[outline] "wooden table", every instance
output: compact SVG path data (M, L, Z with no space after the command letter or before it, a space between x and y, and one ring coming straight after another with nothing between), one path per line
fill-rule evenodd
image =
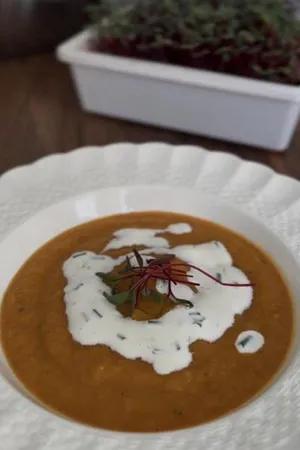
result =
M161 141L178 144L193 144L203 146L210 149L228 151L249 160L261 162L273 168L277 171L300 179L300 124L289 149L286 153L280 154L258 150L242 145L236 145L215 140L161 129L85 113L80 108L67 67L57 62L52 54L45 54L24 58L1 61L0 67L0 173L15 166L28 163L48 154L59 152L67 152L77 147L88 145L102 145L115 142L128 141L132 142Z

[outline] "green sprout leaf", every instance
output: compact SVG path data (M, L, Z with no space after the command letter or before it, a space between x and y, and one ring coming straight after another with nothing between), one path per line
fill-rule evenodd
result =
M105 292L103 292L103 294L107 300L111 303L115 305L120 305L132 300L132 292L130 291L125 291L120 293L112 294L110 295Z
M179 298L174 298L175 303L181 304L186 307L191 308L194 306L193 303L187 300Z
M94 0L88 11L95 38L91 45L93 50L131 57L162 61L174 64L181 64L194 67L290 84L300 84L300 21L297 15L296 2L290 0L124 0ZM270 56L274 50L279 51L279 56Z
M133 253L134 253L136 259L139 266L140 267L142 268L143 266L143 259L139 252L135 249L133 249Z
M165 298L164 294L161 293L156 290L152 289L154 290L150 290L150 295L149 295L154 302L161 304L163 303Z
M103 282L113 288L118 284L119 280L120 279L110 274L99 272L98 271L95 275L103 280Z

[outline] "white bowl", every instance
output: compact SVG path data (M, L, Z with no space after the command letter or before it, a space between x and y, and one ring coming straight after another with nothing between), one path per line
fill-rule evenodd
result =
M291 263L290 251L300 265L300 183L288 177L280 175L263 165L246 161L229 154L218 152L209 152L199 147L185 146L174 146L161 143L134 144L123 143L100 147L84 147L68 153L48 156L32 164L14 169L0 177L0 239L4 239L11 232L43 208L77 195L81 197L88 192L118 185L122 187L120 193L127 192L127 188L144 184L152 186L161 184L173 190L190 187L198 198L210 198L212 203L225 202L236 210L245 214L264 224L261 230L271 230L286 249L283 253ZM243 420L237 415L223 419L187 432L170 433L151 436L107 433L65 421L30 402L0 376L0 447L6 450L121 450L197 450L201 449L218 450L298 450L300 441L300 359L297 351L289 365L276 384L263 396L243 410L248 420ZM0 279L17 268L18 262L6 269L10 259L9 253L2 262ZM243 220L242 231L259 242L260 237L252 234L250 218L249 225ZM127 205L136 206L124 193L125 202L121 199L114 206L121 205L123 211ZM261 239L266 239L268 248L272 246L272 233L262 231ZM146 209L161 199L156 196L147 200ZM90 217L91 208L86 205L84 221ZM35 229L27 230L29 235L37 233ZM21 247L26 244L23 239L17 242ZM57 221L53 219L50 226L55 227ZM59 217L59 225L64 217ZM61 230L52 228L55 233ZM230 213L226 219L230 221Z
M60 60L69 64L78 92L82 107L88 111L155 125L252 145L273 150L281 151L287 148L298 120L300 100L300 87L263 81L213 72L142 60L127 58L94 52L87 47L91 34L88 30L78 34L58 47L57 55Z
M289 285L294 299L300 299L300 287L299 268L293 256L277 236L257 220L220 200L215 196L200 194L196 190L155 186L135 186L103 189L68 199L41 211L16 229L0 243L0 264L1 268L0 293L2 297L9 282L18 269L35 250L57 234L71 227L89 220L116 213L125 213L133 211L156 210L180 212L209 219L226 226L243 234L261 246L277 263ZM235 433L241 443L245 438L245 433L262 434L265 430L265 420L277 417L281 412L282 405L293 395L288 390L291 378L297 376L294 361L299 365L300 355L298 342L299 334L297 326L294 350L287 366L273 385L258 398L236 412L209 424L175 432L161 433L121 433L98 430L98 438L120 439L123 448L129 448L138 441L145 449L147 444L153 448L165 448L164 444L168 442L178 443L185 442L188 448L195 449L195 443L205 438L207 442L211 444L210 449L222 442L221 436L227 431L236 428ZM2 353L0 359L1 375L21 393L30 398L25 390L14 376ZM296 322L299 323L300 311L300 303L295 301ZM70 421L68 427L88 429L89 428L75 424ZM228 445L232 445L232 441L228 440Z

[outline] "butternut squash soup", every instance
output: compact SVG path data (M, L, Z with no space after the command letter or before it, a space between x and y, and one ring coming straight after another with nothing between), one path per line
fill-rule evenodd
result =
M121 431L152 432L179 429L198 425L220 417L243 405L265 388L283 364L290 346L293 329L293 312L289 291L280 273L268 255L250 241L230 230L212 222L180 214L160 212L142 212L105 217L73 228L54 238L33 254L17 273L7 289L1 308L1 342L8 361L17 377L40 403L59 414L92 426Z

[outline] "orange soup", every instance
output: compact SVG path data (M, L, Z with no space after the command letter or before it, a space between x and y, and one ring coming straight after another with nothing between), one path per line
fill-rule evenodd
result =
M33 254L14 277L4 297L1 312L1 340L7 359L17 377L40 403L59 414L86 424L111 430L151 432L179 429L198 425L220 417L243 405L263 390L282 366L290 346L293 328L293 311L289 291L277 267L261 249L243 237L224 227L202 219L173 213L144 212L105 217L73 228L54 238ZM112 336L112 329L118 325L122 328ZM108 314L112 322L105 322Z

